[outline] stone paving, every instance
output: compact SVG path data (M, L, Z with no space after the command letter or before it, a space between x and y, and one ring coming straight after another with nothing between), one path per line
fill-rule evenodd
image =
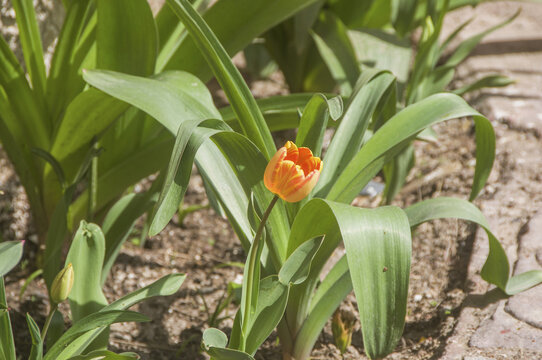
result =
M475 9L463 9L450 15L444 28L449 32L461 22L473 16L477 17L461 36L463 40L511 16L519 7L523 8L519 17L511 24L486 37L467 61L457 68L458 83L472 80L491 73L502 73L516 80L515 84L505 88L484 90L469 99L495 126L497 137L497 157L508 159L509 169L497 169L493 171L489 184L478 203L487 217L493 231L500 240L509 257L515 275L529 270L542 268L542 130L542 3L495 2L482 4ZM470 290L461 310L454 332L448 341L442 358L451 360L520 359L542 359L542 285L508 298L481 279L480 272L488 252L488 242L484 232L480 230L476 237L468 272L467 286Z

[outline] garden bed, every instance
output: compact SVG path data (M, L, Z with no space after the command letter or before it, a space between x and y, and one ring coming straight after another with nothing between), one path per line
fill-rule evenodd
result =
M203 209L188 215L181 226L176 218L158 235L147 240L143 249L129 240L125 245L106 282L105 293L110 302L165 275L174 272L187 273L187 278L180 291L174 296L153 299L142 304L136 309L153 319L150 323L113 325L110 345L117 350L138 352L144 359L193 359L206 358L199 351L202 330L208 326L208 315L205 306L212 312L227 290L228 281L239 281L242 271L235 263L244 261L245 256L240 244L226 220L216 215L212 209ZM457 220L440 220L421 225L414 233L411 278L406 326L402 341L390 358L405 359L438 358L453 328L462 300L466 297L465 278L476 227ZM419 200L440 196L467 197L473 172L474 144L471 121L464 119L450 121L436 128L442 141L437 144L420 142L416 144L417 164L410 175L408 183L395 202L398 206L406 206ZM14 326L18 351L24 357L30 346L24 316L24 312L31 312L39 325L44 322L47 310L46 291L42 280L31 283L21 299L17 296L25 279L35 270L36 257L36 245L30 240L25 248L25 259L30 259L7 276L6 281L9 302L14 312ZM15 230L25 238L32 238L32 228L21 212L29 209L24 204L24 196L8 163L3 159L0 173L11 174L3 184L5 193L2 208L9 209L9 216L4 212L1 226L5 235L15 237ZM313 357L323 359L340 359L341 355L334 345L329 323L313 351ZM207 200L199 176L193 175L184 205L205 204ZM359 324L345 358L357 359L364 353ZM260 359L280 359L280 354L273 335L256 357ZM358 206L372 207L380 202L380 197L359 196L354 203ZM231 327L235 308L232 304L222 315L229 317L217 325L227 332ZM505 172L510 165L507 156L497 158L497 172ZM344 309L357 313L354 295L350 295L343 304ZM138 238L139 228L133 233L133 240ZM17 224L7 231L7 226Z

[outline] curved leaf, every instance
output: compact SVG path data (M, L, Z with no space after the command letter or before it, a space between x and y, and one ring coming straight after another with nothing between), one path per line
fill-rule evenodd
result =
M488 282L497 286L508 295L513 295L523 291L542 282L542 270L534 270L510 277L510 267L508 259L505 252L497 238L493 235L489 228L487 221L479 209L473 204L465 200L454 198L436 198L417 203L405 209L405 212L409 218L410 226L414 227L424 222L441 218L457 218L473 222L481 226L485 231L488 237L489 243L489 253L487 258L481 271L482 278Z
M186 275L182 274L170 274L141 289L135 291L115 301L103 308L97 313L89 316L99 317L99 314L120 313L124 310L140 302L156 296L166 296L174 294L184 282ZM89 328L88 326L80 331L75 339L69 339L64 349L57 349L59 355L51 358L55 360L68 359L73 356L79 355L104 329L104 328L110 324L105 323ZM85 321L85 318L73 326L74 327ZM55 349L58 343L55 343ZM46 356L45 360L49 360ZM124 321L131 321L129 320L121 320Z
M489 120L473 109L461 98L452 94L436 94L404 109L386 122L361 149L348 164L331 187L327 198L331 200L349 203L377 172L381 169L383 165L404 148L420 131L434 124L451 119L468 116L472 116L476 127L476 165L470 199L474 199L482 189L490 173L495 158L495 133Z
M144 0L118 0L114 1L104 0L97 0L97 7L98 18L96 39L97 47L97 65L99 69L121 71L128 74L146 76L151 75L154 71L158 42L156 25L148 1Z
M365 132L368 127L371 120L377 109L378 104L388 91L394 91L395 77L389 72L377 70L367 70L361 76L352 95L349 99L344 113L327 151L324 159L325 163L323 170L315 189L315 193L320 197L324 197L334 183L341 174L348 163L361 148Z
M168 0L168 4L185 25L196 45L209 65L229 100L236 114L241 127L249 139L255 143L268 160L276 151L273 140L260 111L247 85L243 79L239 71L233 64L229 56L210 28L193 8L187 0Z
M3 242L0 242L0 277L2 277L14 268L18 263L22 257L23 253L23 249L24 241L7 241Z
M86 70L83 78L90 84L106 93L141 109L156 119L173 134L177 134L178 129L182 121L215 118L220 118L220 115L214 106L211 95L203 83L194 76L186 72L172 71L162 73L153 78L146 78L109 71L93 70Z
M328 100L323 94L315 94L307 104L304 109L300 121L295 143L299 146L307 147L312 150L314 156L320 156L321 154L324 133L327 127L329 116L333 120L337 120L342 114L343 109L342 98L338 96Z
M289 242L289 253L308 240L320 235L326 235L319 250L314 257L308 279L304 283L293 288L287 311L287 319L290 333L303 334L303 338L296 338L293 353L294 358L304 358L308 356L319 332L314 328L302 333L297 331L303 327L307 314L306 305L319 278L320 271L341 239L345 244L350 272L360 312L365 350L371 358L381 358L393 350L402 333L405 318L410 266L411 245L408 219L401 209L394 207L383 207L376 209L364 209L320 199L313 199L300 210L293 225ZM339 282L339 288L344 285L341 274L333 279ZM313 326L324 326L320 319L314 318ZM326 283L326 288L332 288L334 284Z
M45 355L44 360L62 360L67 359L72 355L65 356L63 351L76 340L87 332L104 326L108 326L114 323L135 321L136 322L140 322L149 321L148 317L145 316L136 312L115 310L94 313L82 319L65 332L61 338L57 340L51 349Z

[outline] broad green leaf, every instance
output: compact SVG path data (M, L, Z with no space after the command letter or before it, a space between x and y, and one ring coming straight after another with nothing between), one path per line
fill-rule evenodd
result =
M218 329L214 328L209 328L204 331L202 338L202 345L206 351L208 348L213 347L226 348L228 341L227 336L223 332Z
M338 96L328 100L323 94L315 94L304 108L303 113L299 122L299 126L295 142L297 146L307 147L312 150L314 155L319 157L321 153L324 133L327 127L329 117L335 122L342 115L343 107L342 98Z
M110 351L104 350L96 350L98 351L93 351L85 355L79 355L71 358L68 360L121 360L140 359L139 355L132 353L125 353L117 354Z
M149 4L146 0L118 0L114 1L104 0L97 0L98 21L97 26L97 68L108 70L121 71L128 74L144 76L151 75L154 71L155 61L157 54L157 28Z
M347 28L338 17L334 16L332 12L322 11L314 27L313 38L321 56L328 68L335 81L339 86L341 95L350 95L354 88L357 80L360 74L360 70L354 49L347 34Z
M402 333L405 318L411 255L410 230L407 218L401 209L394 207L383 207L375 209L364 209L320 199L313 199L300 210L293 225L289 243L289 253L308 240L317 236L326 235L313 260L309 276L305 282L292 288L291 295L287 308L287 320L290 333L297 333L303 326L308 313L307 304L318 281L320 272L341 239L345 244L350 272L360 312L365 350L371 358L380 358L393 351ZM295 339L293 358L303 358L308 355L316 339L318 332L314 328L304 333L304 340ZM312 325L323 324L317 317L312 320ZM335 284L326 283L326 288L331 288ZM338 284L337 291L344 285ZM343 277L339 274L337 281ZM319 294L319 302L323 298Z
M411 243L408 220L404 213L399 208L382 207L358 220L358 234L363 233L364 239L352 236L343 238L354 290L358 304L363 331L364 349L370 358L381 358L393 351L402 334L405 320L409 278L410 273Z
M66 349L70 349L70 346L81 336L89 331L113 324L113 323L128 322L140 322L149 321L148 317L145 316L136 312L116 310L111 310L107 311L102 311L87 316L76 323L69 329L64 334L47 352L43 360L64 360L79 354L66 354Z
M0 277L2 277L14 268L18 264L22 257L23 253L23 249L24 241L6 241L0 243Z
M294 353L308 356L326 323L344 299L352 290L352 283L345 255L334 266L316 290L312 299L310 309L296 337Z
M187 34L185 26L174 13L169 5L164 3L155 18L158 31L159 47L158 56L156 62L156 72L161 72L175 54L178 48L183 41L186 40ZM200 13L204 12L210 3L210 0L195 0L191 2L194 8Z
M156 119L173 134L177 134L179 126L183 121L214 118L220 118L220 115L214 106L210 93L201 81L189 73L177 71L171 71L160 74L153 78L145 78L109 71L92 70L84 72L84 79L90 84L106 93L141 109Z
M7 310L6 294L5 291L4 280L2 276L0 276L0 356L2 360L15 359L16 357L14 340L12 330L9 313Z
M536 270L530 271L514 276L510 278L510 267L508 259L505 252L497 238L493 235L484 216L476 206L465 200L454 198L436 198L417 203L405 209L405 212L409 218L410 226L414 227L424 222L441 218L457 218L473 222L481 226L485 231L488 237L489 243L489 253L487 258L481 271L482 278L488 282L497 286L508 295L513 295L523 291L542 282L542 270Z
M111 97L95 89L90 89L81 93L68 105L53 141L51 154L61 165L67 181L72 182L93 140L99 136L128 108L127 104ZM45 206L50 210L57 203L61 193L59 184L51 170L51 166L46 166L44 173L44 198Z
M29 360L41 360L43 357L43 341L41 337L40 330L38 326L29 314L27 312L26 317L28 326L32 340L32 344L31 351L29 356Z
M470 198L474 199L482 189L489 175L493 164L495 153L495 133L489 120L474 110L461 98L452 94L436 94L404 109L386 122L361 149L344 169L331 188L327 198L331 200L349 203L375 174L410 141L423 129L437 123L458 117L472 116L476 127L476 165Z
M258 300L255 311L251 319L251 323L247 334L245 334L246 338L246 346L245 351L253 356L261 345L268 337L278 324L282 318L287 304L289 290L289 286L279 282L276 276L270 276L260 280Z
M222 360L254 360L254 358L248 354L244 352L237 350L225 348L210 347L207 353L212 356L213 359Z
M324 159L325 165L315 189L316 196L324 197L336 180L342 173L345 168L362 146L364 134L381 100L388 91L394 91L395 79L391 73L375 70L368 70L362 74L354 91L348 102L344 113L327 151Z
M469 92L477 90L488 87L504 87L509 85L515 83L515 81L507 76L497 75L489 75L482 78L464 86L460 88L453 90L452 92L460 96L461 96Z
M87 316L95 313L108 304L107 300L103 292L102 287L101 277L105 253L105 241L103 233L98 225L82 221L76 233L70 247L66 260L66 265L70 263L73 265L74 277L74 281L72 289L68 296L73 323L76 324ZM107 347L108 341L108 334L107 332L88 350L96 350L102 347Z
M42 45L40 34L32 0L14 0L12 3L16 13L16 17L22 49L27 71L32 82L32 87L37 98L43 100L45 93L45 85L46 75Z
M187 275L175 273L165 276L149 285L141 289L135 291L113 302L92 316L97 316L103 313L110 313L111 311L124 310L140 302L156 296L168 296L173 294L179 290ZM110 325L106 323L105 324L81 331L81 336L74 340L70 340L65 350L56 349L63 352L57 357L51 358L51 360L69 359L70 357L78 355L104 330L104 326ZM82 320L76 325L84 321Z
M316 238L306 241L297 248L294 251L287 259L281 268L278 274L278 279L282 284L287 285L291 283L295 285L302 283L307 277L309 273L312 260L315 254L318 250L322 242L322 237L316 237Z
M169 5L185 25L196 45L203 55L229 100L243 131L248 138L255 143L268 160L276 151L273 140L262 115L247 85L216 36L187 0L168 0Z
M98 136L113 123L114 120L128 108L127 104L109 96L98 90L94 89L88 89L77 96L68 106L54 138L51 154L61 162L63 163L71 156L82 148L87 148L91 142L92 138ZM69 168L73 169L73 165Z

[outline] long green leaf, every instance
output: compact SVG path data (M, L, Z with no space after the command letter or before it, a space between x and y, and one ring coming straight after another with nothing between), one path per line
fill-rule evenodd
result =
M32 341L32 346L31 351L29 356L29 360L41 360L43 357L43 341L41 337L40 331L38 326L29 314L27 312L26 316L27 324L29 328Z
M146 0L118 0L114 1L104 0L97 0L98 21L97 28L97 67L101 69L119 71L134 75L147 76L153 74L157 52L157 30L149 4Z
M300 210L293 225L289 243L289 253L306 241L320 235L326 235L321 247L314 257L308 279L302 284L291 290L297 293L288 301L287 318L291 334L297 334L307 315L307 305L313 289L319 279L319 273L338 243L342 239L345 244L349 266L360 312L365 349L371 358L381 358L393 350L402 332L405 318L411 255L410 230L406 215L397 207L383 207L376 209L364 209L320 199L313 199ZM294 358L303 358L307 357L318 334L313 331L304 333L306 337L302 339L296 339L292 354Z
M515 83L515 81L509 77L496 74L498 75L489 75L475 81L460 88L453 90L452 92L460 96L461 96L469 92L477 90L488 87L504 87L509 85Z
M497 238L493 235L485 218L478 208L471 203L465 200L454 198L436 198L417 203L404 210L409 218L410 226L414 227L424 222L441 218L457 218L473 222L481 226L485 231L488 237L489 243L489 253L487 258L481 271L482 278L488 282L497 286L508 295L513 295L523 291L542 282L542 270L534 270L510 277L510 267L508 259L505 252Z
M0 276L0 359L5 360L16 359L15 347L11 324L9 313L7 310L7 306L6 297L5 291L4 280L2 276Z
M21 258L22 258L24 241L8 241L0 243L0 277L2 277L6 274L17 265Z
M319 180L315 189L317 196L324 197L334 183L341 174L348 163L360 149L362 144L364 135L374 114L377 110L377 106L388 91L394 91L395 78L388 72L384 72L377 70L368 70L361 76L355 89L347 104L339 126L337 129L326 153L325 160L325 165Z
M348 36L346 27L341 20L330 12L325 11L320 14L318 21L314 27L313 38L321 56L331 73L335 81L339 86L341 95L350 95L354 88L357 80L360 74L360 70L357 58L353 47Z
M247 334L246 347L246 352L252 355L254 355L263 342L266 340L282 318L287 302L289 290L289 286L279 282L276 276L270 276L261 280L259 286L259 292L257 305Z
M135 291L113 302L105 307L99 312L91 316L97 316L102 313L109 313L112 311L125 310L140 302L156 296L166 296L174 294L182 284L186 277L184 274L170 274L141 289ZM73 356L79 355L86 348L88 344L98 336L108 324L103 325L82 331L80 337L70 342L64 350L57 349L63 353L57 357L51 358L55 360L68 359Z
M44 106L32 91L27 81L24 73L16 58L3 37L0 37L0 84L3 88L3 92L2 97L8 98L9 110L15 115L12 119L19 124L8 125L8 128L16 127L25 136L24 141L31 146L38 147L45 149L49 149L49 142L50 126ZM4 122L11 118L2 117Z
M123 322L132 322L130 321L140 322L149 321L148 317L145 316L136 312L116 310L111 310L94 313L82 319L65 332L64 334L45 355L44 360L62 360L67 359L71 356L79 354L65 355L65 349L68 349L71 344L86 332L116 323Z
M171 156L163 186L158 200L152 215L152 221L149 230L150 235L155 235L163 229L171 219L177 211L188 185L190 178L192 166L198 149L203 142L210 136L216 132L214 129L206 129L203 127L196 132L196 127L205 120L195 120L182 123L179 129ZM224 122L213 121L215 126L220 127L222 125L224 130L228 130Z
M102 350L97 350L84 355L79 355L71 358L68 360L128 360L132 359L135 360L140 359L139 355L132 353L125 353L117 354L110 351Z
M160 74L153 79L140 77L109 71L85 71L84 79L90 84L108 94L139 108L146 112L157 120L173 134L177 134L179 126L183 121L214 118L220 118L220 115L214 106L210 93L201 81L189 73L177 71L171 71Z
M236 114L242 129L249 139L255 143L268 160L276 151L270 132L266 125L263 117L247 85L239 72L232 62L229 56L214 34L198 13L194 10L187 0L168 0L168 3L187 28L198 48L202 53L228 98Z
M47 81L47 101L51 118L55 124L59 121L65 108L72 100L75 96L81 92L85 84L80 75L80 67L84 56L89 52L89 44L80 48L79 56L75 56L79 38L85 28L85 15L93 2L89 0L73 0L68 2L65 19L55 48ZM91 43L94 43L94 36L90 36Z
M321 154L324 133L330 117L334 122L342 115L343 105L341 97L335 97L329 100L322 94L315 94L307 104L304 109L299 124L298 132L296 137L296 141L297 146L302 146L307 147L312 150L314 156L320 156Z
M43 99L45 92L45 86L46 74L42 46L40 34L32 0L15 0L12 3L16 13L16 17L23 54L28 72L31 80L34 92L38 98Z
M349 203L365 185L383 166L388 161L423 129L436 123L459 117L472 116L476 126L476 166L470 198L474 199L484 186L492 167L495 154L495 133L489 120L474 110L461 98L452 94L436 94L406 108L387 121L360 150L345 168L331 188L327 198L331 200Z

